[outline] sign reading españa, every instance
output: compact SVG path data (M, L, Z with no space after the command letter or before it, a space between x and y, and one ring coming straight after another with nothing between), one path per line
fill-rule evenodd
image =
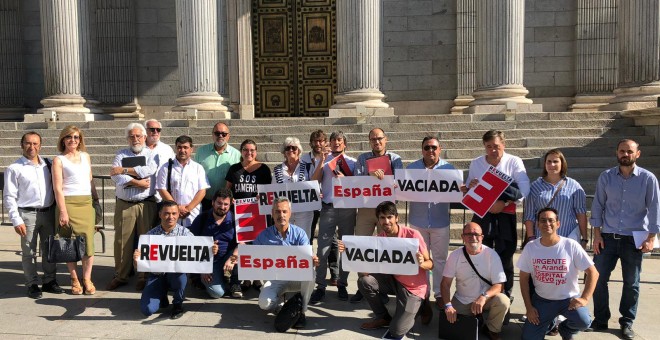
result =
M386 201L395 201L394 192L394 176L384 176L383 181L373 176L351 176L349 177L333 177L333 206L336 208L374 208L380 203Z
M248 245L240 244L238 247L238 274L240 280L276 280L299 281L313 281L313 258L311 245L301 246L282 246L260 245Z

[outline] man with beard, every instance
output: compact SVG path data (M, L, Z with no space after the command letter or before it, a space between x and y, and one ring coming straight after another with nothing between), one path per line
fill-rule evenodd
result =
M116 202L114 220L115 233L114 248L115 272L114 279L107 285L106 290L113 290L126 284L133 267L132 255L135 248L135 239L148 231L156 214L156 198L151 190L153 177L157 169L152 156L152 151L145 147L146 131L142 124L132 123L125 128L129 148L118 151L114 159L110 173L112 179L115 183ZM135 162L145 165L124 166L124 162L128 161L132 157L144 158L141 162ZM140 275L138 281L138 290L144 286L144 276Z
M502 293L503 285L506 279L499 256L494 250L482 244L483 235L481 227L477 223L469 222L463 228L462 237L464 246L452 252L447 259L442 276L441 286L443 307L448 322L455 323L457 319L457 314L466 315L478 315L486 311L490 311L486 319L487 334L491 340L499 339L504 319L510 304L509 298ZM456 278L456 292L450 300L450 288L454 278ZM490 282L488 284L476 274L475 270L482 276ZM466 256L468 256L475 269L470 264Z
M593 245L595 266L600 275L594 293L594 319L591 325L591 331L607 331L610 316L608 282L611 274L620 258L621 264L623 286L619 309L620 314L619 323L623 339L631 339L635 337L632 327L636 314L639 296L643 253L651 252L656 234L659 230L660 221L659 217L658 182L654 174L636 165L636 161L640 155L639 144L631 139L622 139L617 146L617 157L619 165L604 171L599 177L593 202L590 222L593 228ZM634 231L646 234L640 248L637 246L633 237Z
M225 188L226 184L225 177L230 166L239 162L241 156L239 151L227 143L230 141L230 134L228 126L221 122L219 122L214 125L212 133L213 142L199 147L193 159L204 168L211 187L206 193L205 197L202 202L202 210L210 209L212 205L212 197L220 188Z
M235 223L233 215L230 211L233 198L230 190L224 188L217 191L212 198L212 208L203 212L193 222L189 229L195 236L209 236L213 237L214 243L218 245L218 252L213 259L213 272L210 274L201 274L201 281L209 296L213 298L220 298L230 291L232 298L242 298L242 292L238 278L237 253L237 242L235 232ZM226 287L224 280L225 273L231 273L229 287Z
M160 141L162 126L156 119L149 119L143 123L147 132L146 145L151 151L153 161L156 165L156 169L158 169L170 159L176 158L174 152L170 146ZM155 188L156 180L155 173L151 181L151 186L150 191L155 196L158 203L162 200L158 191ZM156 213L152 227L161 223Z

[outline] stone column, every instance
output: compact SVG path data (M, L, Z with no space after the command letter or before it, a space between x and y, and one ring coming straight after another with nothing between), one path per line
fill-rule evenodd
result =
M234 107L238 113L240 119L254 119L255 114L254 101L254 86L252 42L251 0L229 0L227 3L228 48L229 90L229 96Z
M116 118L143 118L137 99L136 55L135 34L135 15L134 2L130 0L104 0L97 2L96 20L97 24L97 43L99 71L98 91L102 109Z
M628 0L618 2L617 6L618 24L618 85L614 92L615 96L610 105L601 107L602 110L631 110L656 107L656 101L660 94L660 2L656 0Z
M338 93L335 97L335 103L330 110L330 117L342 116L373 115L393 115L393 110L383 100L385 96L380 90L381 74L380 65L381 31L381 0L337 0L336 4L337 22L337 77Z
M19 0L0 0L0 65L5 65L0 73L0 119L21 119L25 111L24 106L23 88L24 84L24 74L22 60L22 42L20 18L19 5Z
M523 86L524 63L524 22L525 12L524 8L525 0L489 0L487 1L476 1L476 74L476 90L472 93L475 100L470 103L468 113L476 113L499 112L504 110L506 103L514 102L520 111L539 110L530 106L533 101L527 98L528 90Z
M472 95L475 88L475 57L476 41L475 37L476 25L476 12L474 0L458 0L457 5L457 96L454 101L454 106L450 109L453 114L462 113L474 99Z
M196 109L202 113L209 113L214 118L230 118L227 107L222 104L224 99L218 92L219 87L218 70L219 60L217 30L218 30L217 5L217 0L176 0L177 36L178 59L180 78L180 93L175 102L174 111L185 111L189 109Z
M616 8L616 0L578 0L576 35L577 54L576 77L576 90L575 103L570 107L570 111L594 111L607 104L613 97L612 91L615 89L617 81L616 30L617 21Z
M81 0L40 0L42 40L46 97L40 102L44 107L37 112L54 111L58 114L58 119L64 121L79 121L105 119L112 118L89 114L100 111L95 107L97 102L92 98L93 88L93 78L92 42L93 28L89 1Z

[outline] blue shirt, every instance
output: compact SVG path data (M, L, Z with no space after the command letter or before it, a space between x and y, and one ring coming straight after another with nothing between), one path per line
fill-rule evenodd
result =
M218 241L218 253L214 257L214 263L224 258L227 253L233 251L237 245L234 220L231 212L227 213L224 219L220 224L216 224L216 220L213 214L213 209L209 209L196 217L189 228L190 231L196 236L212 236L214 241Z
M372 158L381 157L375 155L372 151L361 154L357 159L357 162L355 166L355 171L354 175L359 176L367 176L369 175L367 170L366 161ZM400 156L396 154L389 151L387 151L384 153L390 157L390 163L392 168L392 172L394 175L395 169L403 169L403 164Z
M270 226L261 232L253 242L254 245L279 245L294 246L309 245L310 243L305 231L301 228L290 223L284 239L275 226Z
M647 231L651 233L658 233L660 224L658 211L659 207L658 197L659 193L657 178L650 172L636 165L628 179L624 178L617 166L601 173L598 180L595 197L593 201L590 222L593 227L602 227L601 233L614 233L623 235L632 236L632 231Z
M524 221L533 221L535 228L535 235L539 236L540 232L536 226L536 215L539 210L547 206L558 188L566 180L561 189L558 193L550 206L558 211L558 218L560 222L559 235L565 237L569 237L578 226L577 214L586 214L586 195L580 184L572 178L566 177L555 185L545 181L540 177L531 184L530 193L525 199L525 210Z
M409 202L409 212L408 216L409 220L409 224L419 228L442 228L449 227L450 224L449 203L412 202ZM453 165L441 159L440 159L433 169L455 169ZM422 159L420 159L407 166L407 169L427 169Z

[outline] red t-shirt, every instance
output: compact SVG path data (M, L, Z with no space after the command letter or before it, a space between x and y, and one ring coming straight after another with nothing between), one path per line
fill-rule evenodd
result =
M395 279L408 290L408 291L422 299L425 299L427 290L427 280L426 271L420 267L416 275L394 275ZM419 242L419 252L423 253L427 251L427 247L421 234L416 230L400 225L397 237L402 238L416 238ZM382 232L377 236L387 237L386 233Z

